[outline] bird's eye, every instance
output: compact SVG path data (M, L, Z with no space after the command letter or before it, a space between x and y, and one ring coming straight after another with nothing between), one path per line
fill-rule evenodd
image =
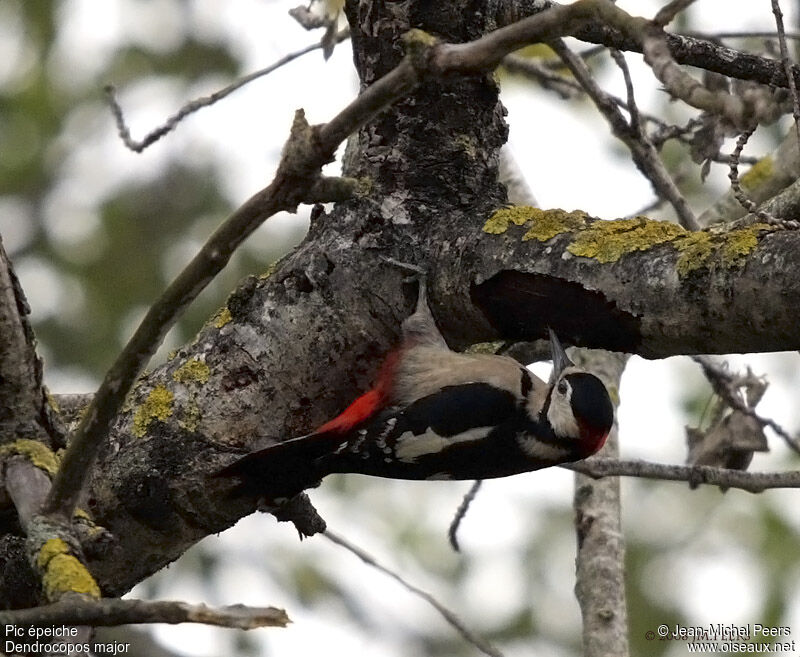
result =
M566 395L568 389L568 385L566 381L565 380L561 380L557 385L557 389L558 393L562 395Z

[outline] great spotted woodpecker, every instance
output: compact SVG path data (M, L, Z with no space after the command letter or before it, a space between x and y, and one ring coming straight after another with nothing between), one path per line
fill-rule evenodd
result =
M332 473L357 473L399 479L442 479L465 480L502 477L586 458L602 447L613 423L613 410L606 388L597 377L573 365L555 334L550 330L553 373L547 384L516 361L505 356L451 352L438 330L427 304L424 281L420 280L417 308L403 323L403 343L385 359L374 387L351 403L342 413L309 434L254 451L218 472L216 476L240 478L238 491L273 499L290 497Z

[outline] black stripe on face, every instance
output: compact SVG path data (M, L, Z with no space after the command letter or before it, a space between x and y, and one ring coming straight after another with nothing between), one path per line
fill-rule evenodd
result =
M521 394L523 398L527 398L533 388L533 383L531 375L527 369L522 370L520 385L521 389Z

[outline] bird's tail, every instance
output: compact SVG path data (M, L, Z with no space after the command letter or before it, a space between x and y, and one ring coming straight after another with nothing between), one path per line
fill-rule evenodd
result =
M328 472L324 470L320 461L322 457L335 451L341 443L341 436L331 432L315 432L310 434L278 443L250 453L215 473L212 477L236 477L242 482L232 491L232 495L252 495L271 499L290 498L307 488L315 487Z

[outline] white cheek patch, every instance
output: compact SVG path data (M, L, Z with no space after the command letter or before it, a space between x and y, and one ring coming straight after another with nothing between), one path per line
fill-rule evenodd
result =
M555 445L543 442L534 437L522 435L517 438L518 442L520 446L527 456L536 460L557 462L562 460L571 453L568 449Z
M395 449L395 456L400 461L412 463L420 456L439 453L451 445L462 442L482 440L490 433L493 427L479 427L470 429L455 436L447 437L440 436L430 429L425 434L415 435L409 431L398 437Z
M562 438L567 438L578 439L580 436L580 431L571 408L569 400L562 397L554 397L548 410L547 415L548 420L555 434Z

